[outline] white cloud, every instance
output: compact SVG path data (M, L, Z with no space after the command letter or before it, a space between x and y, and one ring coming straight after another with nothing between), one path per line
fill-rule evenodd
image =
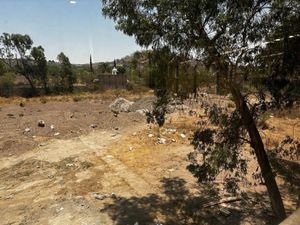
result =
M73 0L70 0L70 4L76 4L77 2Z

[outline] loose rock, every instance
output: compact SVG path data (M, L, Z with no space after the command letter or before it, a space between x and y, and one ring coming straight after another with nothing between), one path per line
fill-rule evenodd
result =
M113 103L111 103L109 107L113 110L115 111L124 112L129 112L129 107L134 103L130 101L129 101L124 98L120 97L121 98L117 98Z
M38 126L41 127L45 127L45 122L43 120L39 120L38 122Z

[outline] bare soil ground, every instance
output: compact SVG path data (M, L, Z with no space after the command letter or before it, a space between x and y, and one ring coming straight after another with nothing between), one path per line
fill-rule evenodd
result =
M114 224L118 225L151 224L190 224L275 224L276 222L271 210L267 194L263 185L241 187L246 194L240 201L209 206L205 204L229 197L217 183L214 187L200 186L186 169L188 163L186 155L193 149L189 140L197 126L198 117L182 112L176 112L170 115L164 128L160 130L153 126L146 125L144 117L138 113L120 113L117 117L109 110L110 99L97 97L91 99L80 98L75 101L60 101L60 99L47 99L45 104L35 101L25 102L24 108L19 105L20 100L16 99L8 104L2 104L0 112L0 225L46 224L53 225L69 224L82 225L105 225ZM271 145L287 134L300 138L300 114L292 118L276 117L269 119L270 129L262 131L267 145ZM297 197L297 185L291 187L278 176L278 180L288 214L295 210ZM158 144L156 139L160 136L166 139L166 144ZM45 120L45 127L37 127L38 120ZM299 162L294 162L295 168L299 168ZM169 128L176 129L176 132L166 130ZM131 96L132 100L140 96ZM29 133L24 130L30 128ZM294 173L300 172L294 169ZM53 125L54 129L49 128Z

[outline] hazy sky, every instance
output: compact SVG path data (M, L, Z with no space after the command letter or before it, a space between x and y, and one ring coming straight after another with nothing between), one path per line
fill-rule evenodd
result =
M66 0L0 0L0 35L4 32L9 33L14 33L29 34L33 40L35 45L42 45L46 53L47 59L55 59L58 54L63 51L70 59L72 63L85 63L89 62L89 54L92 53L94 62L103 61L110 61L115 58L119 58L132 53L140 48L135 43L134 38L126 36L121 32L115 30L113 21L104 18L101 13L101 0L78 0L74 1Z

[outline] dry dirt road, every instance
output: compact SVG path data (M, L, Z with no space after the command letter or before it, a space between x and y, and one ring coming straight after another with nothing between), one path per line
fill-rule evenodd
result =
M264 187L248 187L247 198L229 205L224 204L211 207L203 207L204 204L229 196L220 194L220 190L201 187L186 169L188 163L186 155L192 150L189 139L192 135L197 118L175 113L166 124L166 128L158 132L157 128L146 125L144 117L137 113L120 113L116 118L108 106L110 102L98 100L87 100L78 102L49 102L45 104L33 103L27 104L23 107L11 104L2 106L0 112L0 225L44 225L115 225L194 224L274 224L274 220ZM291 212L295 206L295 196L289 193L289 189L285 187L283 195L287 209ZM166 144L161 145L156 142L159 134L166 139ZM42 128L37 126L38 119L43 119L47 125ZM278 129L283 126L283 122L279 122ZM25 128L30 128L30 132L25 132ZM91 129L90 124L97 125ZM295 132L300 133L298 127ZM49 126L54 125L54 130Z

